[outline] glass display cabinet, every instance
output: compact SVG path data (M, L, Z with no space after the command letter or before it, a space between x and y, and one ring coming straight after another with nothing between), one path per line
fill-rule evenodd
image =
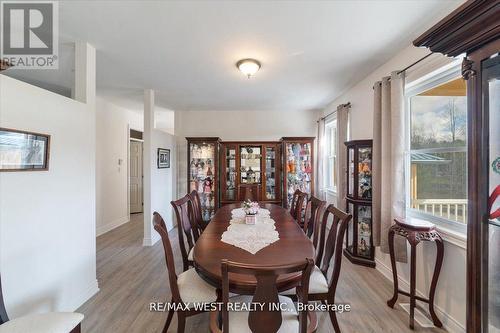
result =
M215 213L218 203L218 164L219 138L191 138L187 138L188 166L188 193L195 189L200 197L203 220L208 222Z
M427 47L433 52L438 52L453 58L465 53L462 65L462 76L467 82L467 176L468 180L467 239L467 297L466 328L467 332L485 333L490 332L500 332L500 171L500 138L499 134L500 114L500 40L498 32L498 1L467 1L415 40L413 44L419 47Z
M221 156L220 160L222 173L221 176L221 205L232 203L239 202L249 199L253 201L260 201L272 203L281 203L280 148L280 142L223 142L221 145Z
M347 205L346 209L353 217L346 234L346 247L343 254L353 263L375 268L375 263L374 259L375 249L373 245L372 226L372 140L353 140L345 143L347 150L347 194L346 199Z
M314 192L314 179L313 175L314 165L314 137L302 138L282 138L283 160L284 165L283 196L283 205L286 209L290 207L293 196L293 194L297 189L310 195Z

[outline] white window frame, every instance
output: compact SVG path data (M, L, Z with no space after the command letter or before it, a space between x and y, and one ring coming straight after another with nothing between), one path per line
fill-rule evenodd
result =
M461 58L410 83L405 86L405 126L407 130L405 132L405 192L406 212L407 216L423 219L435 224L439 229L449 236L453 236L459 239L465 239L467 231L467 223L461 223L420 211L410 207L411 200L410 195L411 188L410 187L411 167L410 140L411 135L410 98L439 85L461 77ZM428 149L419 149L420 152L435 153L447 151L448 148L432 148ZM463 147L463 151L467 152L467 147ZM459 147L454 150L461 150Z
M332 127L336 129L334 133L337 134L337 121L336 112L325 120L325 138L326 143L324 149L324 168L323 172L325 184L326 191L333 194L337 194L337 186L334 184L330 184L330 180L333 173L338 171L336 170L329 170L329 159L335 159L338 163L338 145L337 141L338 139L338 135L332 136L333 135L328 136L326 131L332 131ZM331 155L332 148L331 150L332 144L335 148L335 154ZM330 143L326 139L330 137Z

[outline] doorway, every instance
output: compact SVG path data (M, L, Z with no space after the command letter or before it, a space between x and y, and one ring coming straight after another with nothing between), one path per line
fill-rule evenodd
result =
M130 202L129 200L130 210L131 214L143 212L143 144L142 140L133 138L131 136L130 140L129 165L130 165L129 172L129 194Z

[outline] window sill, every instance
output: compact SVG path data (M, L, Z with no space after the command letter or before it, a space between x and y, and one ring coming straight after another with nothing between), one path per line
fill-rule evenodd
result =
M337 195L337 191L333 189L326 189L326 192L329 194L337 196L335 195Z
M467 245L467 238L465 234L457 232L445 227L438 225L436 225L437 230L438 230L442 237L444 241L457 246L463 249L466 249Z
M417 212L411 210L407 210L407 215L413 217L426 221L435 225L437 230L442 237L444 241L466 250L467 242L466 225L460 227L465 231L457 230L460 228L455 228L448 226L448 222L443 222L438 219L428 215L429 214L420 214Z

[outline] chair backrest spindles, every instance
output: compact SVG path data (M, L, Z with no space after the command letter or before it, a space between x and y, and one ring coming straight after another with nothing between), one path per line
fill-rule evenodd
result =
M174 260L173 253L166 226L164 221L160 214L154 211L153 216L153 221L154 229L160 234L164 250L165 257L167 269L169 280L170 288L174 302L181 302L181 299L177 283L177 276L175 270L175 264Z
M309 284L309 278L315 262L311 259L306 259L302 262L284 266L262 266L245 264L222 260L221 266L222 276L222 297L223 305L222 310L223 332L230 332L229 321L229 314L227 306L229 299L229 273L253 275L257 281L256 289L252 299L253 303L265 304L264 308L257 307L255 311L250 312L248 318L248 323L249 327L252 332L267 332L272 333L278 331L282 323L282 316L281 311L273 310L269 305L273 303L278 305L279 297L276 282L280 275L293 273L302 272L301 285L298 289L301 293L300 298L303 303L307 303ZM300 332L306 332L307 328L307 319L303 314L300 318Z
M291 204L290 209L290 213L295 220L300 224L298 225L302 225L302 211L304 207L304 203L306 202L307 198L307 193L296 190L293 195Z
M321 200L313 196L311 196L307 203L306 214L304 225L304 231L307 235L309 237L313 236L313 242L315 247L317 246L319 239L319 234L315 232L317 227L321 222L322 214L325 209L326 205L326 201Z
M205 229L206 225L202 215L201 201L198 193L195 189L189 193L189 196L191 200L192 207L193 221L196 226L199 230L198 231L201 235L201 232Z
M340 273L342 254L343 241L348 225L352 219L352 215L344 212L336 208L334 205L330 204L326 209L324 213L321 225L320 240L318 250L318 254L321 258L321 264L320 269L326 277L333 257L333 270L329 285L329 293L334 295ZM331 214L333 218L332 224L327 234L327 229L328 219Z
M188 194L180 199L175 201L171 201L171 204L174 209L176 216L178 229L179 243L183 260L184 266L185 271L188 266L188 257L189 251L193 248L195 243L198 239L199 235L199 229L194 225L193 218L193 209L191 200ZM187 248L184 240L185 236L187 243Z

